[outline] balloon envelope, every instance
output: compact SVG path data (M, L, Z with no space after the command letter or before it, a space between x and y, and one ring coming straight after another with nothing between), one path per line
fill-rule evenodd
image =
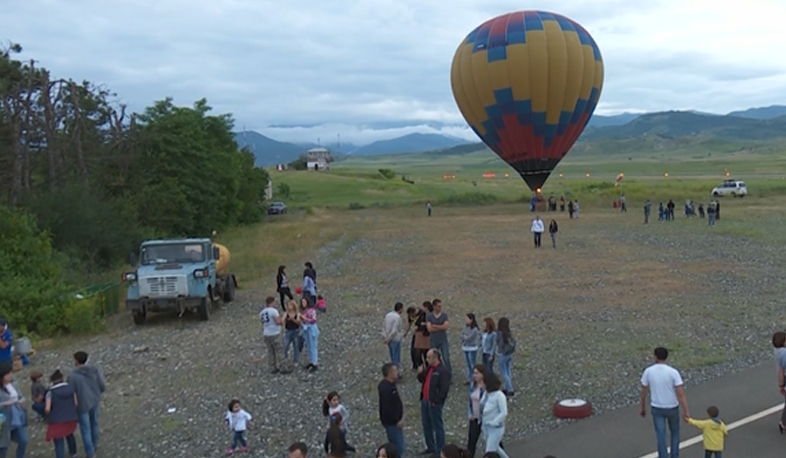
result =
M455 100L466 121L484 143L518 172L532 190L540 188L580 135L596 108L603 84L604 69L600 50L588 32L576 22L557 14L538 11L522 11L502 15L487 21L471 32L462 42L454 55L451 71L451 84Z

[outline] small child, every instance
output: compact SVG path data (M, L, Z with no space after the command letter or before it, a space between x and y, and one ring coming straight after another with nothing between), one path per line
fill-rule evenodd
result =
M226 415L225 422L233 432L233 439L231 447L226 450L226 455L231 455L235 453L235 449L240 445L239 452L248 452L249 450L244 435L248 424L252 423L252 418L250 414L241 408L240 400L234 399L230 401Z
M342 420L340 425L342 430L346 433L348 430L347 420L349 415L347 410L340 402L340 396L336 391L332 391L324 398L322 408L323 415L329 419L328 427L332 421L331 417L332 417L336 414L340 414Z
M719 419L719 409L715 406L711 406L707 408L707 413L710 418L706 420L696 420L692 418L687 419L688 423L697 427L703 431L703 440L705 452L705 458L712 458L713 454L715 458L721 458L722 453L724 446L724 437L728 434L726 425Z
M342 417L340 413L335 413L330 416L330 425L325 437L324 448L329 458L341 458L346 457L347 452L353 452L357 454L357 450L346 442L346 431L342 426Z
M322 312L326 312L326 302L322 295L318 295L317 298L316 304L315 304L318 311Z
M45 416L45 398L48 390L47 389L42 382L43 376L42 372L36 370L31 373L30 378L32 383L31 388L31 398L33 402L31 408L37 414L37 418L40 422Z

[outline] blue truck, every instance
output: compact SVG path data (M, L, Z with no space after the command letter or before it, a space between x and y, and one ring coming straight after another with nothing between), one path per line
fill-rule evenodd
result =
M124 273L122 279L128 283L126 302L126 307L132 314L135 325L144 325L149 312L177 312L179 317L188 312L196 312L200 319L205 321L210 319L211 312L218 300L228 303L234 300L237 284L235 276L229 270L230 252L224 246L213 242L210 238L184 238L180 239L148 240L140 244L138 264L136 253L130 253L129 262L136 270Z

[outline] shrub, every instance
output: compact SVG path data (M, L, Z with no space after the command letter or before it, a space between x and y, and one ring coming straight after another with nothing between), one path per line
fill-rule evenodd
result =
M463 194L454 194L440 200L439 203L445 205L478 205L498 202L500 200L498 196L493 194L478 192L467 192Z
M361 210L366 208L365 206L357 202L353 202L349 204L348 208L351 210Z
M100 295L95 295L90 297L82 299L75 298L67 302L63 309L63 328L70 333L81 335L90 334L100 331L103 327L103 321L99 318L100 300Z
M396 173L393 170L389 169L381 168L383 169L378 169L379 173L385 178L388 179L392 179L396 177Z
M288 166L289 169L301 171L307 169L307 164L306 157L302 156L297 159L289 163Z

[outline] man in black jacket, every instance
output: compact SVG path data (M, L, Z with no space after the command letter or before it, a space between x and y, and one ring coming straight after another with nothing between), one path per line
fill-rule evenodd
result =
M403 432L403 405L396 385L396 381L398 377L398 371L395 363L387 363L382 366L382 374L384 378L380 381L378 386L379 400L379 409L380 421L385 429L388 441L392 443L396 446L399 458L403 457L406 447Z
M430 349L426 356L426 362L429 367L421 366L418 371L418 380L422 383L421 398L421 415L423 431L427 448L420 454L438 456L445 443L445 434L442 414L444 405L449 392L451 380L451 373L448 367L442 364L442 357L438 349Z

